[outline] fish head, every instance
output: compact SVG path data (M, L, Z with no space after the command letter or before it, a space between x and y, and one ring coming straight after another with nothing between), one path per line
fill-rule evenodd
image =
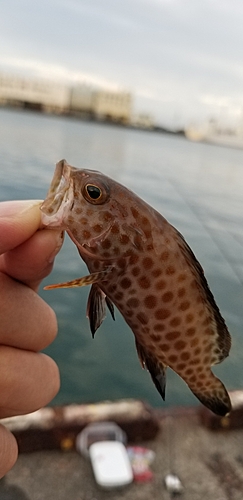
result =
M54 175L46 198L41 207L43 224L51 228L65 229L78 248L82 257L87 256L95 256L102 260L110 260L123 255L140 248L144 239L144 233L139 227L137 222L136 209L131 210L136 196L124 187L98 171L83 169L78 169L69 165L64 159L57 163Z

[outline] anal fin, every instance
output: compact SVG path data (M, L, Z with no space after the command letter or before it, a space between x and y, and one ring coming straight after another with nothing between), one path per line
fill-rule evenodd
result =
M115 319L114 306L112 302L107 295L105 298L106 304L109 310L113 320L115 321Z
M139 358L143 368L147 368L155 385L163 400L165 400L166 377L166 366L161 362L159 362L148 353L146 351L136 340L136 346Z

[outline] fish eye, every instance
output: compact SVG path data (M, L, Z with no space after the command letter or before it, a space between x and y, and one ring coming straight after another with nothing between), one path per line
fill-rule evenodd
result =
M100 185L94 184L89 183L84 186L83 190L83 194L86 200L91 203L94 204L103 204L107 200L109 195L109 192L108 187L107 189L105 185L98 186Z
M97 200L102 196L102 192L100 188L99 187L94 185L88 184L85 188L89 197L93 200Z

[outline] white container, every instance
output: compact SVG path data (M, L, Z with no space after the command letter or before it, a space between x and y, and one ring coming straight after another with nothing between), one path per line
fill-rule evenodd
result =
M126 442L126 435L120 427L116 424L112 422L98 422L87 425L82 432L77 435L76 442L76 448L78 452L87 458L89 457L89 449L92 444L96 442L105 441L119 441L125 444Z
M91 445L89 449L89 454L95 478L97 484L104 488L111 488L124 486L130 484L133 480L133 474L127 451L123 443L116 441L99 441Z

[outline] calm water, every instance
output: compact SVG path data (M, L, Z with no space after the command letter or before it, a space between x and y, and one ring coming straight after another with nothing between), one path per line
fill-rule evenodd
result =
M221 378L229 389L243 387L243 230L242 225L243 151L224 148L203 144L193 144L184 139L99 125L29 113L0 110L0 200L36 198L44 198L53 173L55 162L63 158L75 166L101 170L133 190L162 213L166 218L182 232L204 268L208 281L233 337L233 345L230 357L213 370ZM115 324L108 316L92 341L85 312L88 289L80 289L49 291L40 291L43 298L55 309L59 323L59 336L48 350L60 367L62 383L61 391L55 400L56 404L132 397L145 399L155 406L197 404L196 400L182 380L168 369L166 404L162 402L147 372L142 370L138 361L134 345L133 335L117 311ZM86 273L86 269L73 245L67 237L64 246L57 259L53 273L45 283L70 280Z

